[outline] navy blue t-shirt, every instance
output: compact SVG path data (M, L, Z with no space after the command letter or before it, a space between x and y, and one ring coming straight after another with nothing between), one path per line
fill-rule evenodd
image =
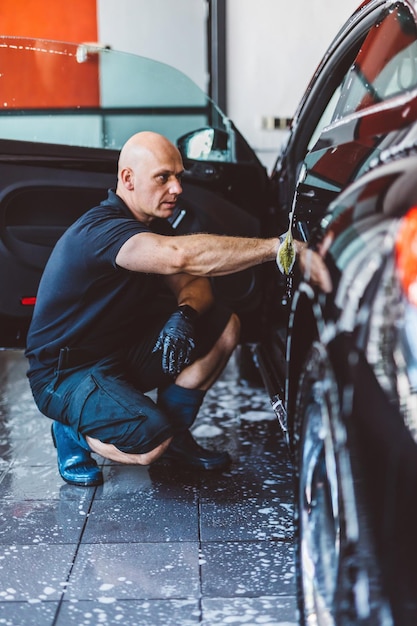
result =
M149 304L161 285L160 276L129 271L117 266L115 259L122 245L130 238L139 233L157 230L136 220L120 197L110 190L107 199L98 206L89 210L67 229L54 248L45 268L39 287L32 322L28 333L26 355L30 362L29 376L39 370L49 369L56 364L60 348L81 348L99 356L112 353L128 345L133 333L137 334Z

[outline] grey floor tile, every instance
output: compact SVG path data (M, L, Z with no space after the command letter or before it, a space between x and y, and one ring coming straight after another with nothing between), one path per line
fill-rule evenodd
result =
M255 462L237 459L233 463L229 471L220 476L216 480L204 481L201 485L201 499L210 501L241 502L248 498L274 499L278 496L289 502L293 497L293 491L291 481L291 473L288 467L288 460L286 465L277 469L275 462L271 464L267 456L260 455Z
M16 459L20 457L23 450L25 446L25 442L21 440L19 441L15 441L12 446L10 442L9 435L5 432L1 433L2 429L2 425L0 421L0 471L4 472L13 462L16 462Z
M55 626L93 626L97 625L104 626L116 625L125 626L196 626L201 623L200 618L201 613L198 601L194 600L154 600L148 601L130 600L108 602L92 601L81 601L76 603L64 602L61 607L57 621Z
M35 604L40 601L52 600L59 600L65 588L76 550L77 545L50 545L18 545L0 546L0 601L25 601Z
M0 484L0 499L21 500L36 500L59 499L61 487L65 484L60 477L56 467L48 466L36 466L16 464L9 468Z
M25 500L27 501L14 501L10 502L0 501L0 544L32 544L79 543L85 521L85 517L77 502L73 501L54 500L50 501Z
M191 541L198 542L198 507L196 503L180 501L157 499L143 496L139 493L132 495L130 499L112 500L96 500L93 504L83 538L83 542L90 543L150 542L179 541L184 542Z
M222 541L280 539L288 540L293 538L293 508L291 503L283 503L280 499L261 501L254 499L231 504L223 503L202 503L200 519L201 537L202 541Z
M134 495L140 494L145 497L150 495L154 498L196 501L198 494L199 479L189 472L181 472L170 464L161 462L157 465L143 467L137 466L105 465L103 469L104 484L97 489L96 498L110 500L129 499Z
M54 622L57 609L59 602L38 601L34 602L0 602L0 624L3 626L54 626Z
M20 443L19 448L16 452L15 457L15 464L31 466L47 466L52 467L56 471L57 467L56 452L52 444L51 429L51 421L45 417L40 417L36 432L36 439L32 438L21 440L16 438L16 442Z
M27 439L32 437L41 430L43 433L50 428L50 421L41 414L35 406L27 379L17 377L12 384L11 380L6 386L1 385L0 409L2 416L3 428L3 432L8 432L11 438L19 439Z
M116 599L156 599L173 598L182 599L198 597L200 592L198 561L199 556L198 543L137 543L123 544L81 545L70 580L68 595L70 599L98 599L104 603L109 603Z
M204 597L263 596L295 595L295 575L293 551L291 545L281 542L268 542L232 542L204 543L202 550L202 588Z
M230 624L234 626L297 626L298 622L296 601L296 597L263 597L259 598L206 598L202 600L203 614L202 626L213 626Z

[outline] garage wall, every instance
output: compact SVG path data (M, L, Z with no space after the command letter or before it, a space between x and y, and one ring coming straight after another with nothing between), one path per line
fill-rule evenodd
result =
M292 116L305 89L326 49L341 26L359 4L359 0L345 0L341 2L333 0L261 0L227 0L227 58L228 114L256 150L260 158L269 169L277 156L277 148L285 136L284 132L276 130L263 130L262 123L269 117L287 118Z
M265 117L291 117L305 88L325 50L342 24L359 4L359 0L290 0L226 0L227 27L226 36L227 71L227 113L253 146L268 169L272 166L285 133L261 128ZM117 49L142 54L173 65L191 77L204 90L207 86L206 49L206 0L101 0L97 0L98 25L99 39Z
M97 0L98 34L100 41L117 50L139 54L172 65L189 76L206 92L208 81L206 62L207 53L206 36L206 26L207 0L128 0Z

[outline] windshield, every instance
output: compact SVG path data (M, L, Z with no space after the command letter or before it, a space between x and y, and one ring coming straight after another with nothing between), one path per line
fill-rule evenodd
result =
M131 135L142 130L150 130L164 134L175 143L181 136L202 128L203 138L207 138L207 127L218 129L231 147L229 151L221 155L221 160L234 160L234 135L227 119L216 106L194 82L175 68L140 56L118 52L92 44L74 44L22 38L0 37L0 139L13 139L26 141L118 150ZM199 143L195 140L192 144L194 151ZM203 149L201 158L208 158Z

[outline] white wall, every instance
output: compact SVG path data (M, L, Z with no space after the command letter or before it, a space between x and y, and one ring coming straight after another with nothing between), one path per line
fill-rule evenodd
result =
M269 170L277 155L283 132L261 129L262 117L292 117L303 92L323 54L340 27L358 5L361 0L238 0L226 0L227 18L227 86L228 114L255 149ZM207 84L206 51L206 0L98 0L99 40L115 49L140 54L173 65L189 76L205 91Z
M206 0L97 0L98 24L99 41L110 46L116 50L138 54L172 65L189 76L206 92L208 82L206 59L207 55L206 38L206 21L207 7Z
M284 134L280 131L261 130L261 117L292 117L300 99L322 56L341 26L359 4L359 0L290 0L227 0L227 56L228 114L258 153L259 158L270 168L276 157Z

